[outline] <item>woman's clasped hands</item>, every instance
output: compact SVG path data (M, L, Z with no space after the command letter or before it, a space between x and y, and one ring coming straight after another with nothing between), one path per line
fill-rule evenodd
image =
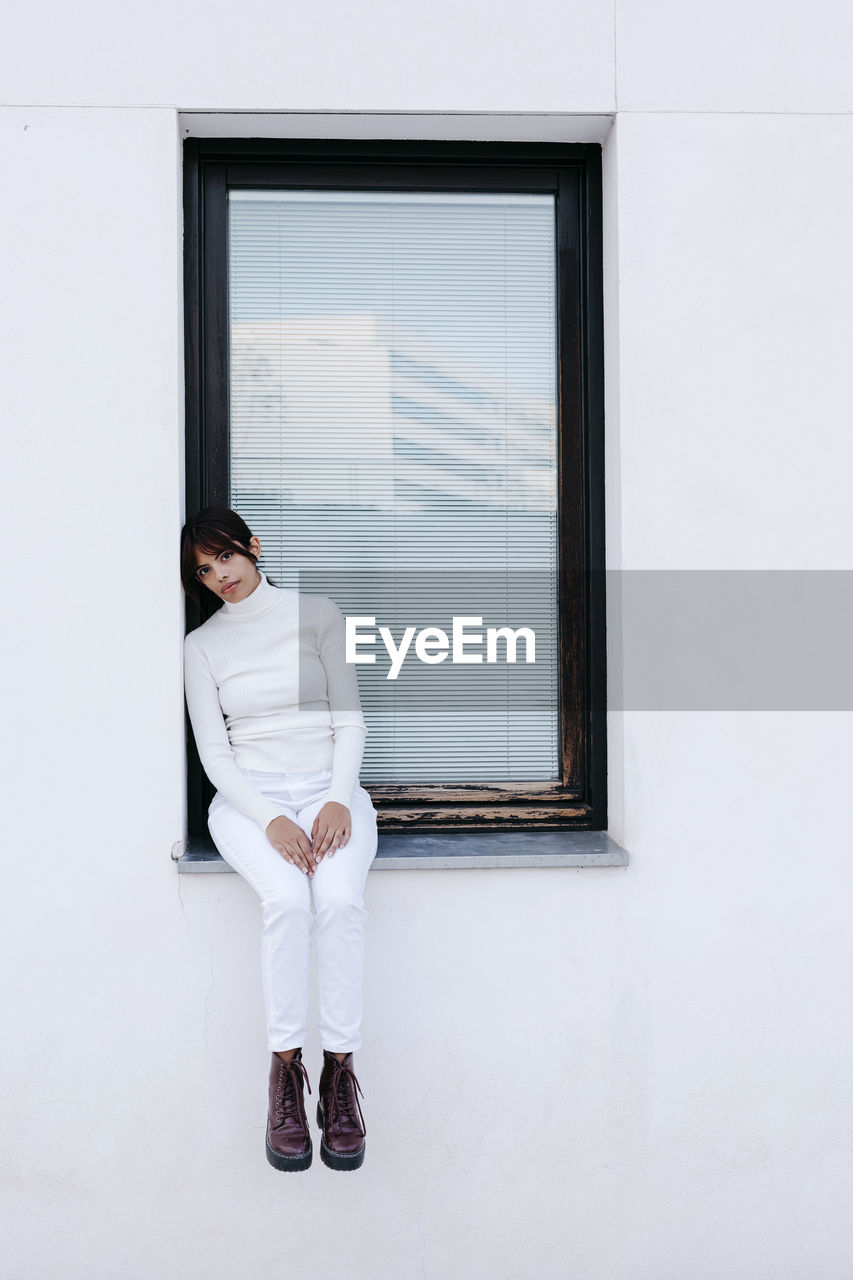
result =
M327 853L330 858L347 843L351 833L351 817L349 809L341 803L329 801L320 809L313 823L310 839L299 825L285 815L279 815L266 826L266 836L285 859L312 877L316 867Z

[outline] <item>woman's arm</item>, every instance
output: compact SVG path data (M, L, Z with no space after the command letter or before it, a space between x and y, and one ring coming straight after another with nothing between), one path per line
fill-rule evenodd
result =
M263 831L281 811L254 787L236 765L219 699L218 690L205 654L193 641L191 632L184 641L184 672L187 706L200 759L206 775L219 792L236 808L257 822Z
M346 638L344 617L337 605L329 597L316 597L320 610L318 625L318 649L321 662L325 670L334 741L332 775L328 799L350 807L362 760L365 741L368 732L361 709L355 665L346 663Z

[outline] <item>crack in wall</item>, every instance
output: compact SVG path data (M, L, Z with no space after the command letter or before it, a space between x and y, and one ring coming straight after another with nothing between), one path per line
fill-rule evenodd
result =
M422 1276L427 1280L426 1260L427 1248L426 1240L421 1225L420 1220L424 1202L426 1187L426 1173L422 1182L420 1201L416 1216L416 1226L420 1236L422 1244L421 1269Z
M188 926L206 945L208 952L210 980L210 985L206 994L203 1013L204 1017L204 1036L205 1048L209 1049L209 1024L210 1012L209 1005L215 986L215 976L212 940L195 925L188 916L183 896L183 876L179 874L177 878L178 882L178 898L183 919Z

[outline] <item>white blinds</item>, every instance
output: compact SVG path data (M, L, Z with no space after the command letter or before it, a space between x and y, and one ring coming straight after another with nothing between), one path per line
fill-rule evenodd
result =
M553 779L559 777L556 555L556 313L553 197L540 195L267 190L229 193L231 504L262 542L262 566L276 584L331 596L345 614L375 617L375 664L356 667L368 732L361 778L365 782L473 782ZM481 664L420 662L413 643L395 681L387 678L392 663L377 629L384 624L398 643L406 626L441 628L451 637L454 616L482 617L483 643L467 643L466 653L483 655ZM486 662L485 628L526 626L535 632L535 663L505 661L502 641L494 663Z

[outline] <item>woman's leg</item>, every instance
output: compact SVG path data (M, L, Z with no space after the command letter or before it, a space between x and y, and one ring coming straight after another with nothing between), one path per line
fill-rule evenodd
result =
M309 880L305 873L285 860L269 841L257 823L243 814L217 793L209 809L208 824L211 836L222 857L255 889L261 901L263 925L261 939L263 988L266 1016L268 1047L271 1052L294 1049L305 1044L307 1036L307 1014L311 935L313 924ZM296 811L281 802L281 812L296 822ZM277 798L265 784L265 794Z
M364 931L367 914L363 904L363 892L368 872L377 850L376 811L366 790L357 784L350 808L352 829L348 843L330 858L327 852L316 867L312 883L316 920L319 1008L319 1028L322 1047L330 1052L345 1054L361 1047L362 989L364 961ZM309 836L314 820L328 797L325 791L298 810L297 821Z

